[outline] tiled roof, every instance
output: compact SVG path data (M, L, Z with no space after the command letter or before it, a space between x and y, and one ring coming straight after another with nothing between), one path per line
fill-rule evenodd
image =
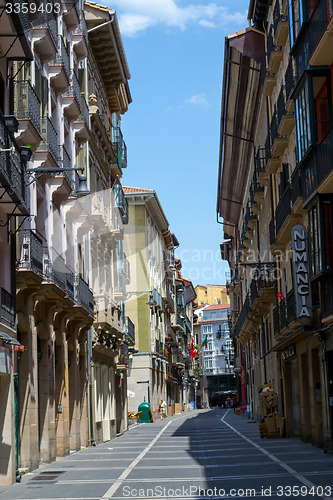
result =
M155 191L151 189L140 188L136 187L123 186L123 189L124 193L144 193L149 192L153 193Z
M207 311L212 310L218 310L223 309L230 308L230 305L228 304L214 304L216 305L212 305L208 306L205 310Z
M110 8L106 6L98 4L94 2L89 1L85 1L85 5L96 8L102 11L110 11Z

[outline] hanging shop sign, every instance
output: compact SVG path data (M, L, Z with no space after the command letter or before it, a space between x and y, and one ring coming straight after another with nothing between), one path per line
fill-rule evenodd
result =
M296 354L296 352L295 345L290 345L290 346L281 352L281 356L283 360L287 360L295 356Z
M293 226L291 233L292 248L293 254L294 280L294 284L296 304L296 315L298 320L304 324L309 323L312 319L312 308L311 289L309 269L309 259L307 239L307 232L305 226L300 224L298 224Z

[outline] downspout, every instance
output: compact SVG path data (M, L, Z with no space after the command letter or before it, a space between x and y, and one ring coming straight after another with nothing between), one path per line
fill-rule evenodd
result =
M91 446L96 446L96 443L94 439L94 428L93 417L92 394L92 380L91 371L93 366L92 351L92 330L90 327L87 332L88 354L88 358L87 362L88 368L89 394L89 402L90 424L90 442Z

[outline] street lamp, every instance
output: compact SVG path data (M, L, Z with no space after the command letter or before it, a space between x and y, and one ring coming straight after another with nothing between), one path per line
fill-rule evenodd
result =
M89 195L90 192L87 186L87 178L83 173L84 169L81 167L76 168L41 168L27 169L26 172L32 180L26 184L28 185L30 184L40 177L45 174L49 174L51 176L55 176L56 174L60 174L64 172L69 172L80 171L81 173L78 180L78 186L76 191L76 195L79 196Z

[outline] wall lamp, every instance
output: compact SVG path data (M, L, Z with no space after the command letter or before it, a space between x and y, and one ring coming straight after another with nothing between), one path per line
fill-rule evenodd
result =
M147 291L138 291L126 292L126 293L129 297L133 295L136 295L149 293L149 299L147 303L151 308L157 306L157 303L155 299L151 290Z
M42 176L46 174L53 176L66 172L81 171L78 181L78 187L76 191L76 195L79 196L89 195L90 192L87 186L87 177L83 174L84 168L36 168L34 169L27 169L26 172L32 180L26 184L29 185L37 179ZM26 148L29 149L31 148Z

